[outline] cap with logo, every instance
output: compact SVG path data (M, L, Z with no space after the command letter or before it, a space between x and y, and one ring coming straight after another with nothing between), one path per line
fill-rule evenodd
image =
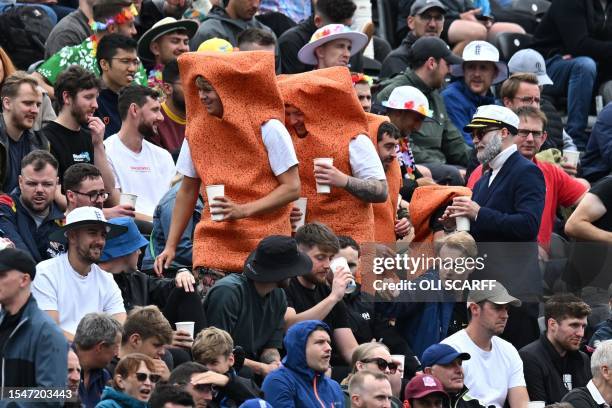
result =
M328 24L316 30L308 43L301 48L298 53L298 58L302 63L310 65L317 65L318 61L315 53L315 49L329 42L340 39L346 39L351 41L351 48L350 55L353 56L362 50L368 44L368 37L363 33L351 30L349 27L342 24Z
M423 368L427 367L431 367L434 365L446 365L451 363L458 358L462 360L468 360L471 358L470 354L459 352L449 345L441 343L430 345L423 353L421 360L421 365Z
M495 127L505 127L513 135L517 135L519 124L519 118L513 111L505 107L497 105L485 105L478 107L470 123L463 128L464 131L469 133L473 130Z
M468 302L477 303L485 301L488 301L498 305L503 305L508 304L517 307L521 306L522 302L518 299L510 295L504 286L499 282L495 281L490 289L476 290L471 290L468 295Z
M444 388L440 381L434 376L425 374L427 375L418 375L412 378L405 388L404 393L404 399L418 399L423 398L431 394L441 394L444 398L448 400L448 394L444 390Z
M438 8L444 15L447 11L447 7L442 3L438 0L416 0L412 5L410 9L410 16L419 15L432 8Z
M508 68L510 73L532 73L536 75L540 86L553 84L553 82L546 72L546 65L543 56L535 50L531 49L523 49L515 53L508 62Z
M387 101L382 101L382 105L385 107L398 110L411 110L416 112L427 118L432 118L432 112L429 108L429 103L426 96L417 88L410 86L401 86L393 89Z
M463 64L463 59L455 55L444 41L437 37L425 36L426 37L421 37L415 41L409 51L409 58L413 61L423 61L431 57L438 59L442 58L449 64Z
M451 75L455 77L462 77L464 74L463 67L466 62L477 61L483 61L492 62L496 65L498 72L492 83L496 84L505 80L508 76L508 68L506 64L499 59L499 52L495 46L485 41L471 41L465 48L462 55L463 60L463 64L452 65L450 68Z
M215 37L202 42L198 47L197 52L212 52L229 53L233 52L233 46L227 40Z

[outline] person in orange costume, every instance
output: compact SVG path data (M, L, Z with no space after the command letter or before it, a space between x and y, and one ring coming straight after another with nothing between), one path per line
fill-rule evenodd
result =
M186 53L178 59L182 82L184 86L187 112L186 140L181 149L177 169L186 176L177 195L169 236L164 250L156 260L155 267L157 274L172 261L177 243L191 215L200 189L206 194L204 186L218 184L225 185L224 197L206 197L213 203L205 208L194 232L193 259L194 271L201 267L207 280L203 286L209 286L228 271L241 271L248 255L264 237L275 234L290 235L291 229L288 220L290 209L288 204L299 197L300 184L295 153L290 137L282 122L284 115L283 103L276 82L273 53L257 51L225 54L216 52ZM210 212L224 216L222 221L212 221Z
M327 225L338 235L350 236L359 243L374 242L374 220L371 202L384 202L387 198L387 185L383 169L374 146L367 135L368 129L366 117L353 90L350 73L346 67L333 67L279 78L279 86L285 102L285 122L291 134L301 166L299 170L302 183L302 196L307 198L306 222L317 221ZM331 194L317 194L316 182L331 185ZM314 165L314 158L333 157L333 165L321 164ZM298 211L295 207L293 215Z

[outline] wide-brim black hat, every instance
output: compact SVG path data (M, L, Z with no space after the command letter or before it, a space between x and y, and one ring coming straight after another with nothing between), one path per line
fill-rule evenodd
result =
M298 250L296 241L290 237L277 235L273 235L265 238L259 243L256 249L250 254L245 263L243 272L247 278L260 283L271 283L280 282L286 279L298 276L302 276L311 272L313 266L310 257Z

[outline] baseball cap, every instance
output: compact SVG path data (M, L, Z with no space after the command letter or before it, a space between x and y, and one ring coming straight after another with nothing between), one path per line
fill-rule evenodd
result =
M462 54L463 62L478 61L484 61L493 62L497 66L498 72L492 83L496 84L505 80L508 76L508 68L506 64L499 59L499 52L497 48L486 41L473 41L466 45ZM450 67L451 75L455 77L461 77L464 75L463 68L463 64L455 64Z
M513 111L505 107L497 105L485 105L478 107L470 123L463 128L464 131L468 133L475 129L480 129L499 126L507 128L511 134L516 135L518 131L519 123L519 118Z
M420 15L427 10L431 8L438 8L445 14L447 10L446 6L445 6L438 0L416 0L413 4L410 9L410 16Z
M540 53L533 49L524 49L515 53L508 62L508 68L511 73L532 73L536 75L540 86L553 84L553 82L546 72L546 66L544 58Z
M207 40L201 43L198 47L197 52L214 52L229 53L233 52L233 46L227 40L215 37Z
M409 58L414 61L421 61L431 57L438 59L442 58L449 64L463 64L463 59L453 54L448 45L444 41L437 37L426 36L417 39L410 49L409 52Z
M432 118L432 112L429 108L429 103L426 96L417 88L410 86L401 86L393 89L393 90L386 101L382 101L382 105L388 108L400 110L412 110L420 114L425 117Z
M478 303L484 301L488 301L500 305L510 304L511 306L520 307L522 302L518 299L510 295L504 286L499 282L495 281L495 282L490 289L476 290L471 290L468 295L468 302Z
M448 400L448 394L444 390L444 388L440 381L435 377L431 375L417 375L411 379L404 389L404 399L419 399L431 394L436 393L442 394Z
M20 249L12 248L6 248L0 251L0 272L3 272L11 270L16 270L20 272L29 274L32 281L35 277L36 271L36 263L33 259L30 254Z
M431 367L436 364L444 365L449 364L459 358L462 360L468 360L471 358L470 354L456 351L452 346L446 344L438 343L430 346L423 352L421 360L421 367Z

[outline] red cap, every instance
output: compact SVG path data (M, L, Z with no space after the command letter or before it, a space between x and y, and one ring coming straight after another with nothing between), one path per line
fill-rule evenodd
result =
M440 381L435 377L431 375L417 375L411 379L404 389L404 399L419 399L433 393L439 393L448 399L448 395L445 391Z

